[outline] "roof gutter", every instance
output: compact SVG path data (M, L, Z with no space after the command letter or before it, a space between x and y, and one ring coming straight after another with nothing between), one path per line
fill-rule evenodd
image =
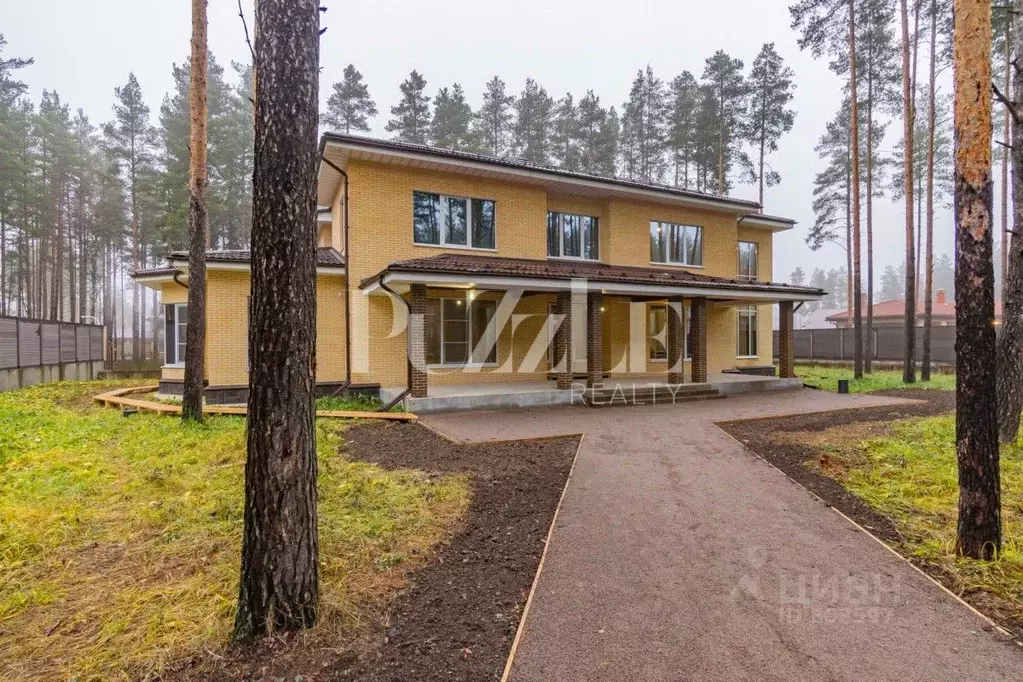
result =
M343 200L343 237L342 237L344 253L345 281L345 288L344 292L345 320L346 382L338 391L346 389L351 383L351 332L350 275L351 270L350 263L349 240L349 187L350 181L347 172L331 161L321 152L321 159L333 169L342 175L344 179Z

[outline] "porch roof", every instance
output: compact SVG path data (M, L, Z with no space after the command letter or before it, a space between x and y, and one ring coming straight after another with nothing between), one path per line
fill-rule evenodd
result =
M361 282L360 289L371 290L392 283L404 286L413 283L424 283L439 286L504 289L515 288L543 291L562 291L571 289L573 281L584 280L609 294L634 295L683 295L732 300L818 300L827 294L822 289L779 283L739 280L696 273L670 266L662 268L614 265L591 261L558 259L542 260L484 256L473 254L448 253L435 256L393 262L377 274Z

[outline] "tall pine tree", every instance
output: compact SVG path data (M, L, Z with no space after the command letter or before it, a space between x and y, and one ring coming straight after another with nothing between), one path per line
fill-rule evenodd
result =
M527 162L537 164L551 164L553 150L554 114L555 103L544 88L531 78L527 78L524 89L515 102L514 136L516 153Z
M401 97L399 103L391 108L391 118L385 127L386 132L394 133L394 139L401 142L420 144L427 144L430 139L430 111L429 107L430 97L425 94L426 80L417 71L413 70L408 78L400 84Z
M322 115L323 123L335 131L347 134L354 132L370 132L369 119L378 113L375 103L370 96L368 87L363 81L363 75L350 63L344 68L342 80L335 83L327 103L327 111Z
M780 174L766 162L766 155L778 150L778 142L783 135L791 130L796 112L788 107L795 93L794 72L784 64L782 57L778 54L773 43L765 43L753 63L749 80L749 108L744 127L746 140L755 151L751 163L744 163L747 179L758 184L759 203L764 204L764 187L776 185L780 180Z
M662 81L655 76L649 64L645 70L640 70L633 82L628 102L624 106L621 147L625 174L629 179L645 182L659 182L663 179L665 168L664 150L665 146L667 105Z
M472 148L471 130L472 114L471 107L466 101L463 88L456 82L450 89L444 87L439 89L434 100L434 111L431 126L431 130L433 137L433 144L439 147L456 150L466 150Z
M707 88L713 104L714 116L717 124L713 142L716 158L714 173L716 193L723 195L727 194L731 187L730 172L738 150L742 124L746 118L749 88L743 75L743 61L728 56L723 50L719 50L706 60L702 79Z
M475 114L473 122L474 139L477 151L497 157L506 156L509 152L513 141L514 96L507 93L504 81L495 75L486 85L481 108Z

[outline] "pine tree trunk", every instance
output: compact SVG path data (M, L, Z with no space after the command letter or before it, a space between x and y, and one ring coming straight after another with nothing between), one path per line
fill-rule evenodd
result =
M996 283L996 287L1000 292L1004 302L1008 265L1008 255L1010 236L1008 219L1009 171L1010 113L1005 111L1002 121L1003 125L1002 134L1003 146L1001 152L1001 226L1000 234L1001 260L1001 273L1002 281ZM1011 66L1012 44L1010 40L1010 22L1008 17L1005 22L1004 43L1004 65L1003 94L1011 100Z
M6 219L4 215L0 213L0 315L7 315L8 307L8 298L7 263L7 251L6 240L7 232Z
M910 65L909 22L907 0L901 0L903 96L904 150L905 242L906 283L905 300L903 378L905 383L915 383L915 329L916 295L914 239L914 179L913 175L914 155L913 133L914 119L914 99Z
M182 419L186 421L201 421L203 405L204 359L206 328L206 267L205 252L209 237L209 222L206 208L207 170L207 0L192 0L192 30L190 70L190 109L191 127L190 131L189 198L189 269L185 364L182 407Z
M1001 551L999 448L997 434L995 336L993 324L994 298L991 144L991 5L985 0L954 0L954 111L957 142L955 156L956 276L956 356L957 360L956 441L960 491L956 549L963 556L990 560Z
M997 343L997 387L999 436L1002 443L1014 443L1018 435L1023 404L1023 240L1011 239L1008 244L1006 269L1003 275L1002 297L1003 309L1001 333ZM1015 225L1023 224L1023 125L1006 106L1005 117L1008 121L1013 116L1011 129L1013 213ZM1023 110L1023 104L1019 101L1023 91L1023 77L1018 70L1015 74L1014 103L1017 112ZM1016 22L1015 40L1019 40L1023 32L1023 0L1014 2L1017 13L1013 15ZM1005 229L1002 233L1003 246L1008 235L1008 223L1004 220Z
M315 233L319 54L319 9L317 0L259 0L256 10L255 70L257 74L253 199L251 319L249 338L250 373L242 571L234 635L244 641L268 633L310 627L316 620L318 593L317 476L313 398L315 355Z
M873 147L873 72L874 68L873 41L868 44L867 87L868 95L867 99L866 186L866 223L867 245L867 302L866 325L866 352L864 362L864 371L868 374L872 373L872 359L874 355L873 306L874 302L873 289L873 227L872 212L874 160Z
M937 0L931 0L930 51L928 113L928 153L927 157L926 238L924 305L924 318L922 348L921 381L929 381L931 372L931 355L933 296L933 235L934 213L934 172L936 109L936 78Z
M859 172L858 105L855 5L854 0L849 0L849 48L851 107L850 136L851 140L852 208L853 288L854 334L854 378L863 377L863 344L861 279L860 190Z

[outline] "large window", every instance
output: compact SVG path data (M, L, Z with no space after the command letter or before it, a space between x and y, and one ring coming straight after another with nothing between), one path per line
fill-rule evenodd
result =
M548 212L548 256L554 257L577 258L595 260L599 259L599 230L598 221L596 217L553 212Z
M754 242L738 241L738 279L752 281L757 279L758 244Z
M667 315L668 307L664 305L654 305L649 308L648 326L649 346L649 357L651 361L667 361ZM683 308L683 313L685 321L684 350L684 359L691 359L689 350L690 318Z
M496 206L494 201L490 200L446 196L438 194L415 191L413 195L413 233L415 243L467 248L495 249L495 220Z
M703 266L702 250L703 242L702 236L703 227L653 221L650 224L651 252L651 261L655 263L662 263L693 266Z
M459 366L469 364L493 364L497 362L496 331L491 323L495 315L497 302L490 300L476 300L469 302L460 298L428 299L425 323L427 365L444 365Z
M187 304L169 304L165 306L165 365L183 365L185 360L185 352L187 325Z
M738 307L737 315L737 357L758 357L758 310L756 305Z

